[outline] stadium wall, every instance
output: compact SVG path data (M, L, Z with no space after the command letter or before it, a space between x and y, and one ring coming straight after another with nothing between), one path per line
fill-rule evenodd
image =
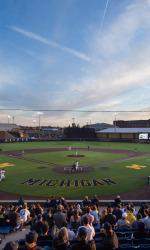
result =
M139 140L139 132L138 134L132 133L97 133L97 138L99 141L103 141L118 142L139 142L150 143L150 141L148 140Z

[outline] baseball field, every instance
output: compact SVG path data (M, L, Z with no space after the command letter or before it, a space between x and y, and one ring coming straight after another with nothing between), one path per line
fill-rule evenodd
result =
M64 196L71 199L82 198L87 194L90 198L96 193L99 197L110 198L118 194L127 199L128 197L134 199L148 199L150 192L147 182L147 178L150 174L150 145L148 144L92 142L56 142L36 142L8 143L0 144L1 151L0 154L0 169L5 169L5 179L0 182L0 191L1 199L4 197L17 197L21 195L26 197L45 198L53 195L54 197ZM79 164L79 168L76 172L72 170L72 166L77 160Z

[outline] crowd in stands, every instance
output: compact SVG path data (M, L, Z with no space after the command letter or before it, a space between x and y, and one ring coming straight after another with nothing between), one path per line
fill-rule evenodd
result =
M30 232L26 234L25 239L21 239L17 242L13 241L7 243L3 250L82 250L104 250L127 249L132 249L133 246L140 247L144 244L150 248L150 209L147 204L143 204L137 209L132 203L128 204L123 204L119 196L114 201L114 202L106 207L101 207L101 203L96 196L91 200L87 197L80 203L69 203L62 197L57 200L51 196L51 199L46 201L44 205L40 205L39 203L33 204L26 204L23 200L19 200L17 204L0 205L0 227L7 226L9 225L13 231L24 230L27 226L30 227Z

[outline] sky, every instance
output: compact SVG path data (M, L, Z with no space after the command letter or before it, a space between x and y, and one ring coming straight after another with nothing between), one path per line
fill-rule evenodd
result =
M150 119L150 113L150 12L150 0L55 0L0 0L0 118L0 122L12 122L11 117L14 117L15 123L23 125L37 125L39 120L39 113L41 120L41 125L50 125L55 126L59 125L66 126L74 120L81 125L89 123L102 122L107 122L111 123L115 119ZM41 110L64 110L63 112L49 111L37 112ZM124 113L120 111L131 111L133 110L140 111ZM93 111L113 111L111 112L95 112ZM90 112L77 112L77 110L82 111L92 111ZM8 109L21 109L15 111ZM71 113L65 110L73 110Z

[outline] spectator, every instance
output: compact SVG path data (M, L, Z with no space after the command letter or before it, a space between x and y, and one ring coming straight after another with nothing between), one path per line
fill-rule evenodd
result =
M92 225L94 221L94 217L91 213L91 208L90 207L86 207L86 212L81 218L82 223L84 218L84 217L88 217L89 223L91 225Z
M0 226L5 226L9 225L9 221L8 216L6 212L6 208L3 206L1 206L0 211Z
M67 202L64 197L60 197L58 201L58 205L62 205L66 210L67 207Z
M82 201L82 205L83 207L90 206L91 205L91 201L89 200L88 196L85 196L84 200Z
M44 222L43 223L42 216L40 213L37 218L37 221L32 225L31 229L36 232L39 236L42 235L43 235L43 226L46 224L48 228L48 223L46 221Z
M53 224L53 217L52 208L48 208L44 213L42 216L43 218L43 222L44 220L47 221L48 224L50 229L52 228Z
M39 214L43 214L43 209L39 203L36 203L35 206L35 213L37 217Z
M23 206L24 204L24 200L22 196L20 196L18 200L18 206Z
M68 232L66 227L62 227L59 232L57 237L55 237L55 239L53 241L53 246L55 250L66 250L68 249L70 244L69 241Z
M18 213L18 206L15 206L17 207L13 207L15 208L9 212L8 217L9 221L9 225L11 226L16 230L20 228L21 228L22 223L20 213Z
M79 213L79 215L82 215L82 210L80 204L75 204L75 208Z
M102 226L106 221L106 217L108 213L107 214L107 209L103 209L100 215L100 225Z
M27 203L24 203L23 207L20 211L20 214L22 222L23 225L27 224L31 219L30 217L30 213L27 207Z
M116 222L116 216L112 214L113 210L113 208L112 207L108 207L107 210L107 215L105 217L105 221L110 223L112 226L113 228L115 226Z
M96 246L94 240L90 241L88 241L88 233L86 228L82 227L80 227L78 233L78 242L72 245L71 250L96 250Z
M130 222L127 220L127 215L125 212L122 216L122 218L118 220L116 224L116 228L120 230L130 230L131 228Z
M117 221L122 218L122 212L121 207L122 206L118 205L114 208L113 213L114 216L115 214L116 220Z
M141 221L143 221L145 225L147 230L150 230L150 208L144 212L146 212L147 213L144 213L148 215Z
M52 196L50 202L49 207L52 208L53 212L57 207L58 203L56 199Z
M79 227L81 223L81 218L77 209L75 209L72 216L71 215L70 221L70 225L72 229L77 230L78 226Z
M97 195L94 195L94 197L91 201L91 204L96 206L98 209L99 204L99 200Z
M68 237L69 241L71 241L75 240L76 236L74 231L67 227L67 223L64 223L63 227L67 228L68 233Z
M45 209L50 208L50 201L51 200L47 199L44 204L44 208L47 208Z
M140 208L139 209L138 214L139 212L142 216L142 218L145 218L146 217L145 213L145 209L148 209L148 205L146 203L142 203Z
M99 213L97 209L97 207L98 206L94 205L92 207L92 211L91 209L90 213L93 217L94 215L94 219L93 223L94 225L99 224Z
M80 229L81 228L86 228L87 232L87 237L88 241L93 240L93 238L95 235L95 231L93 227L93 225L92 227L89 223L89 220L87 216L86 215L83 219L83 226L81 226L78 228L77 235L77 237Z
M129 222L131 226L136 219L135 215L133 213L134 211L132 207L128 207L127 218L127 219Z
M71 217L72 216L74 211L74 207L73 204L69 204L68 208L67 209L67 218L69 222Z
M5 217L5 210L6 210L1 204L0 209L0 219L6 218Z
M36 214L35 211L36 207L35 204L31 204L29 211L30 209L30 216L32 219L33 222L36 218Z
M119 205L121 205L121 200L120 195L119 196L118 194L114 200L114 205L115 207Z
M136 216L136 220L133 222L132 227L133 230L138 230L139 226L139 224L142 220L142 216L139 212Z
M19 247L19 250L36 250L37 246L37 242L38 234L35 232L32 231L30 232L26 235L25 242L25 244L23 246Z
M133 238L136 239L146 238L147 237L148 239L149 235L148 232L147 232L145 224L141 221L138 223L137 231L133 233Z
M110 223L106 222L104 225L104 228L102 232L103 237L102 238L102 242L103 250L111 250L118 249L118 239L116 233L113 231L112 226ZM96 249L99 250L99 248Z
M67 217L65 213L63 213L63 209L64 209L62 205L58 205L57 207L57 211L54 215L53 217L54 221L55 224L58 229L61 229L59 228L63 227L64 223L68 223L67 222L66 216Z
M18 250L19 245L17 245L19 244L14 241L9 241L11 242L6 243L5 248L4 246L3 250Z
M48 234L49 230L49 226L47 224L43 224L42 232L43 234L39 236L38 237L38 242L41 241L39 242L44 242L44 246L45 245L47 244L48 246L50 241L51 243L52 237Z

